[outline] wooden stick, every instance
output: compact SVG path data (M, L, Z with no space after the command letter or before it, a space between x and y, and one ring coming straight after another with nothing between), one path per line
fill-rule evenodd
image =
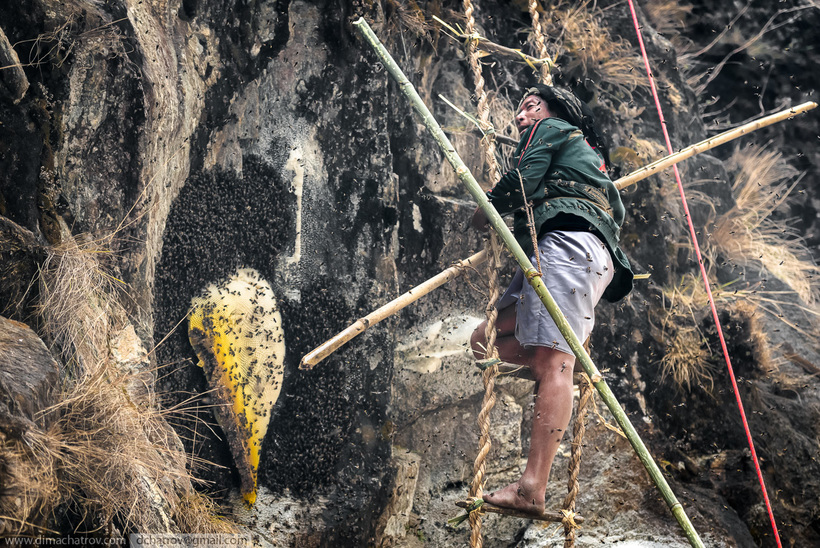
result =
M491 133L496 141L506 145L517 146L519 140L508 137L495 133L494 127L488 123L488 127L482 128L480 123L476 117L469 114L459 108L445 97L439 93L439 98L443 100L446 104L452 108L462 116L476 126L476 128L473 132L482 136L482 138L487 137Z
M488 51L510 57L520 59L524 61L533 68L546 64L550 69L555 66L554 62L548 57L543 59L534 57L523 53L520 49L511 48L497 44L486 38L477 34L468 35L453 27L434 15L435 20L450 31L456 38L464 40L476 40L482 48Z
M649 164L615 181L616 187L620 190L695 155L723 144L754 131L781 121L792 118L798 114L806 112L817 107L817 102L807 102L802 104L768 116L720 134L685 148L676 153L667 156Z
M684 531L691 545L697 548L704 548L703 544L682 506L672 491L662 473L623 409L574 332L530 260L485 194L450 142L446 135L415 89L363 18L359 18L353 25L376 54L388 73L397 83L400 89L421 118L462 182L484 212L493 228L515 258L528 281L545 306L576 357L581 364L624 433L679 524Z
M355 322L347 328L305 355L300 362L300 369L310 370L332 353L367 329L411 304L461 274L466 267L473 267L487 260L486 251L481 251L447 269L417 286L371 313Z
M552 522L563 522L563 514L558 511L554 511L546 510L540 514L532 514L517 510L496 506L484 501L481 506L481 510L494 513L527 519L538 520ZM456 505L461 508L468 509L469 503L465 501L457 501ZM576 513L573 518L577 524L583 524L584 518Z
M494 138L495 138L496 142L506 145L514 147L518 145L519 141L513 138L498 134L495 134ZM484 133L479 129L477 129L472 132L483 137L484 137Z

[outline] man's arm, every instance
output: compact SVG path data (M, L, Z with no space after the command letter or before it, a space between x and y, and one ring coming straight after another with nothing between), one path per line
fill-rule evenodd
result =
M514 168L505 173L498 182L488 194L489 199L500 214L508 213L524 206L524 200L521 194L522 181L527 200L532 200L550 166L553 154L558 150L566 139L567 132L558 129L549 121L544 121L535 128L535 134L528 138L529 144L517 161Z

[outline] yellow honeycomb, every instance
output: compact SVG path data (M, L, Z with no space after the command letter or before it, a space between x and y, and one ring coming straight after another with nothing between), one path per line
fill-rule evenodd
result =
M284 368L285 347L281 316L278 305L270 286L255 269L243 268L223 282L207 286L201 294L193 299L189 319L189 339L199 359L198 365L204 369L215 404L214 413L225 434L241 479L241 491L248 504L256 502L257 476L262 441L267 431L272 410L281 390Z

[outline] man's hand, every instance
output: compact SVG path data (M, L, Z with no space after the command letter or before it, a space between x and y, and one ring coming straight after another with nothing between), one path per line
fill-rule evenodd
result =
M483 232L487 231L489 228L489 223L488 218L485 212L479 207L477 207L472 217L471 222L471 226L476 229Z

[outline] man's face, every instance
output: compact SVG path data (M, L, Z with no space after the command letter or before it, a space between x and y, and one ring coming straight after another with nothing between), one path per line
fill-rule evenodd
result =
M536 95L529 95L522 103L519 111L515 118L516 123L519 133L523 132L527 128L531 126L537 121L551 116L544 100L540 97Z

